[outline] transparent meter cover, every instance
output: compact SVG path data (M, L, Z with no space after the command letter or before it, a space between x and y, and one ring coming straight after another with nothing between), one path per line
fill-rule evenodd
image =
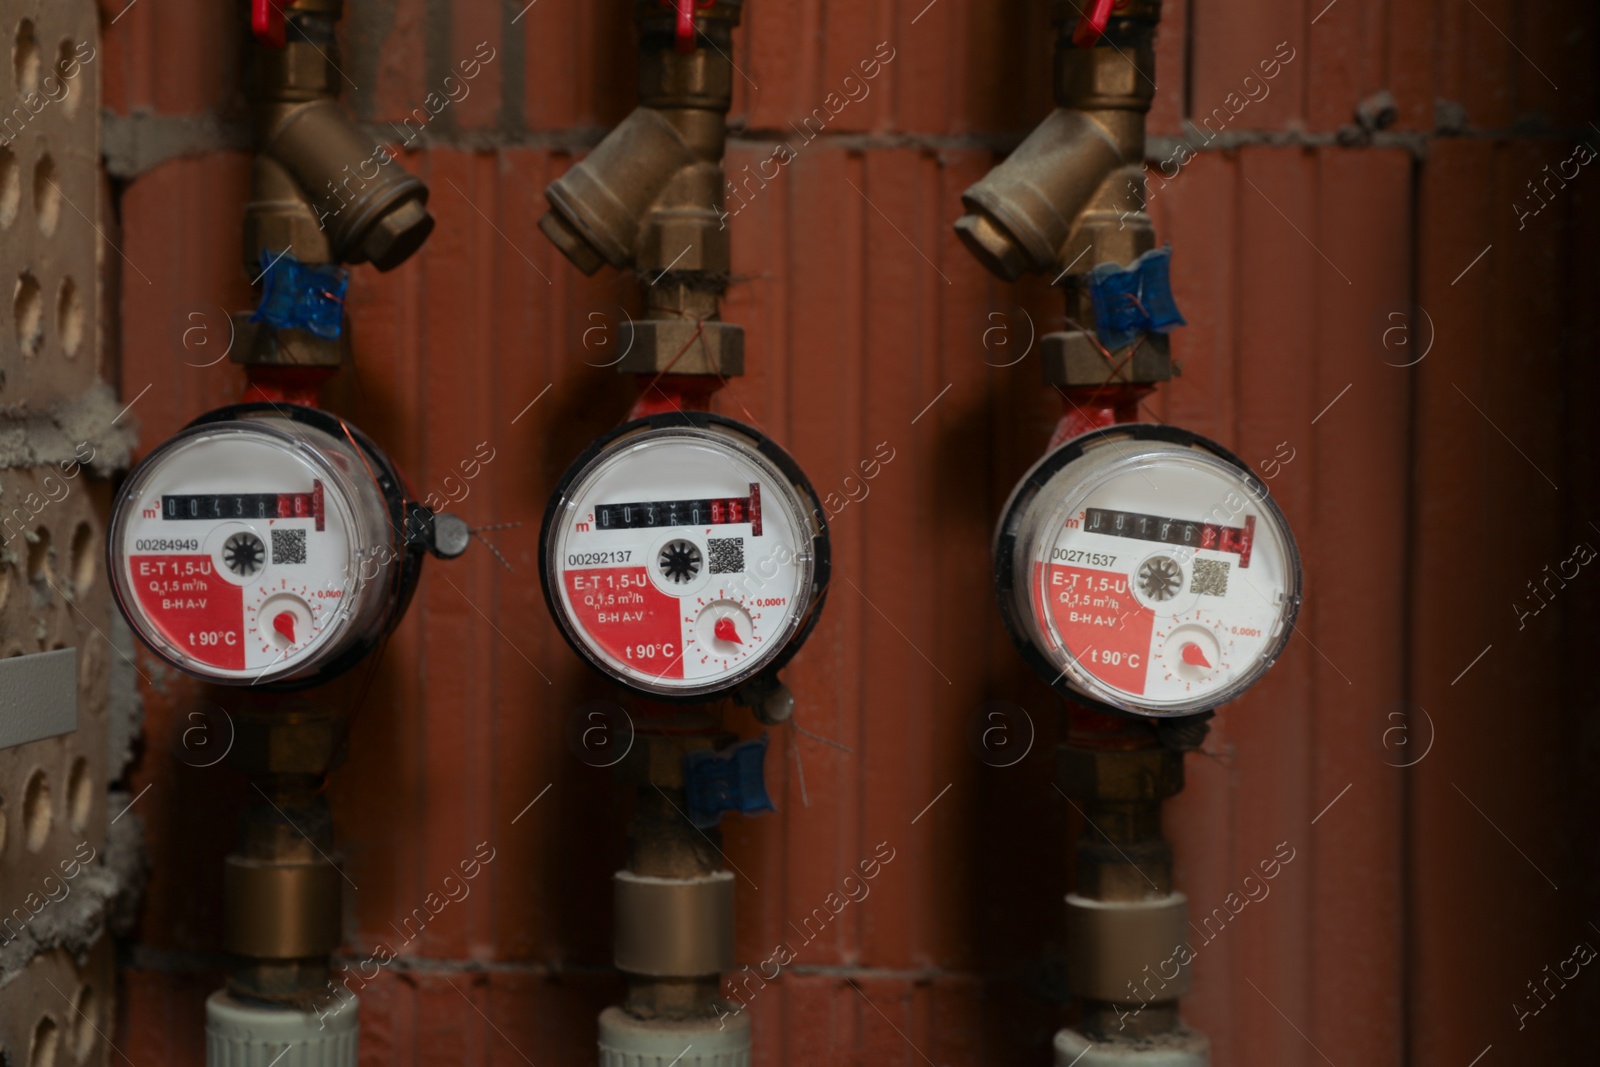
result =
M708 699L782 665L797 649L821 608L828 572L827 536L819 502L793 460L758 432L733 421L701 413L677 413L634 422L596 444L568 470L545 517L541 560L547 601L570 644L597 669L631 688L664 699Z
M1169 427L1134 424L1086 434L1060 446L1030 471L1009 501L996 537L997 585L1007 626L1037 671L1063 692L1122 711L1147 716L1182 716L1210 710L1239 696L1264 675L1286 644L1301 602L1301 567L1292 532L1264 484L1220 445Z
M269 684L311 678L364 642L371 642L394 613L397 583L376 564L401 556L388 500L373 472L373 462L351 442L297 420L269 415L195 424L155 449L129 476L115 502L107 550L117 603L143 641L177 668L222 684Z

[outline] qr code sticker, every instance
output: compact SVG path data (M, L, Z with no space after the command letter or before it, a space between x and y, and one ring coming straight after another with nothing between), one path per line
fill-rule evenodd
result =
M302 529L272 529L271 534L272 561L276 564L304 564L306 560L306 531Z
M1227 561L1195 559L1191 584L1192 591L1198 595L1226 596L1230 566Z
M710 574L730 574L743 573L745 569L744 554L744 538L728 538L722 539L712 538L708 540L709 568Z

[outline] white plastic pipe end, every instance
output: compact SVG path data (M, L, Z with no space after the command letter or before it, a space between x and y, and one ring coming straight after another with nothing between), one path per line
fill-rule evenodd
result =
M751 1029L748 1014L728 1012L717 1019L688 1022L650 1021L635 1019L614 1005L602 1012L599 1018L599 1067L749 1067L751 1060Z
M238 1000L219 989L208 998L206 1032L207 1067L353 1067L357 1065L358 1003L353 995L327 1013L307 1012Z
M1054 1043L1056 1067L1211 1067L1209 1040L1197 1031L1185 1029L1169 1035L1132 1041L1093 1041L1076 1031L1065 1029L1057 1032Z

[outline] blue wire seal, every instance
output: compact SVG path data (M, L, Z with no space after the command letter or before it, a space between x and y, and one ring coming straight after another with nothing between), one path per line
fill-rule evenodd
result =
M251 323L263 323L273 327L298 329L328 340L337 340L341 334L345 295L348 287L349 273L345 268L335 265L310 265L303 263L286 251L275 255L264 248L260 254L263 287L260 303L250 319Z
M682 758L688 819L701 830L716 827L725 811L738 811L750 817L775 810L764 784L764 760L768 745L768 736L764 733L761 737L736 744L719 752L703 750L690 752Z
M1175 304L1170 281L1171 248L1147 251L1126 268L1113 263L1101 263L1090 272L1090 286L1095 312L1096 332L1102 345L1111 351L1127 346L1147 332L1166 333L1177 326L1187 324Z

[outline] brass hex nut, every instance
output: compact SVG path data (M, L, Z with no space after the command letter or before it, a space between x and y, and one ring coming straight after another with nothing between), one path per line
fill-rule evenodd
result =
M643 319L634 322L633 344L619 364L619 369L625 373L658 374L670 367L673 374L737 376L744 372L744 336L742 327L721 321L706 321L700 324L698 338L696 322L688 319Z
M361 257L369 261L380 271L386 272L398 266L411 256L424 242L436 223L418 198L408 198L378 219L362 238L359 247Z
M1018 281L1029 268L1028 255L1009 234L985 212L974 210L957 221L954 225L958 237L979 262L992 273L1008 282Z
M258 49L260 92L266 97L279 100L304 100L338 93L340 86L339 75L325 54L311 41L290 38L282 49Z
M1147 110L1155 94L1153 72L1155 67L1153 45L1148 34L1132 48L1066 48L1059 51L1056 69L1056 98L1063 106L1088 109L1113 108Z
M342 330L339 339L326 339L305 331L250 322L250 313L237 313L230 317L233 325L233 341L229 356L231 361L238 364L316 367L340 367L349 356L349 330Z
M585 274L591 276L596 273L605 262L604 257L572 223L561 213L551 209L540 219L539 228L575 266Z
M637 259L640 264L658 264L657 272L669 269L675 274L689 272L726 275L731 269L731 251L728 231L715 212L695 209L676 209L655 211L644 235Z
M641 50L639 72L640 100L643 105L660 108L683 107L727 111L732 101L733 69L731 61L715 50L701 48L688 55L679 55L671 50L647 49Z
M1158 747L1123 750L1104 750L1062 745L1057 750L1057 777L1063 791L1074 798L1111 803L1157 803L1182 791L1184 777L1182 754Z
M1145 384L1168 381L1173 376L1169 337L1154 333L1145 335L1131 359L1124 359L1126 349L1113 352L1110 362L1090 335L1080 332L1058 332L1046 335L1040 341L1044 380L1048 384L1064 387L1091 387L1109 384Z
M342 755L349 720L341 716L281 717L241 715L234 718L235 740L230 756L235 765L252 774L326 774Z

